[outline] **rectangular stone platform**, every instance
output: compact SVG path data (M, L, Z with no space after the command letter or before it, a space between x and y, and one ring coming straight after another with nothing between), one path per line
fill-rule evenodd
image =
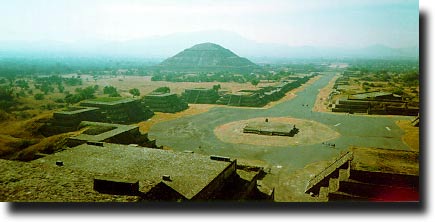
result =
M266 122L253 122L249 123L243 128L243 132L246 133L250 133L263 135L280 136L294 136L297 132L298 130L296 129L294 124L288 123L268 122L264 121Z

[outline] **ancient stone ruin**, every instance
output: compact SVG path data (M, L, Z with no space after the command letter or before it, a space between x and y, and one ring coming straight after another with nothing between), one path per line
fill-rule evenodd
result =
M102 120L99 109L94 107L69 107L64 110L53 113L53 117L46 123L41 127L40 131L44 136L48 136L67 132L76 131L78 126L81 121L100 121Z
M87 129L79 135L68 138L67 146L72 147L77 146L81 144L88 143L92 143L94 144L103 142L130 145L134 145L151 148L162 148L157 146L155 140L148 140L148 134L142 134L140 131L138 126L128 125L115 124L96 122L82 121L79 126L79 129Z
M260 67L247 59L238 56L231 51L219 45L212 43L203 43L192 46L194 47L186 49L171 57L165 60L159 65L159 69L163 71L192 72L214 72L227 71L239 73L250 73L260 68Z
M77 130L80 122L85 121L103 122L112 123L130 124L148 119L154 115L152 111L146 107L137 99L126 98L128 99L118 98L120 99L114 99L110 101L99 100L99 99L85 101L80 104L80 106L73 107L69 107L62 111L55 112L52 118L46 122L44 126L40 130L44 136L48 136Z
M418 115L419 111L419 107L413 107L409 106L407 101L402 100L400 96L395 95L391 93L381 92L371 92L367 93L362 93L350 95L346 98L341 98L337 99L335 103L331 105L333 112L363 113L370 114L393 115L409 115L414 116Z
M188 108L188 104L185 102L174 93L163 93L153 92L143 97L143 102L147 108L148 108L154 112L158 112L173 113L178 112L184 110Z
M294 124L288 123L275 122L271 122L266 118L264 122L251 122L246 125L243 129L243 133L249 133L261 135L276 136L287 136L292 137L297 134L299 130Z
M217 104L227 105L232 106L243 106L256 107L260 107L265 106L267 102L260 92L254 91L242 90L236 93L226 94L219 98L217 102Z
M259 107L262 107L273 101L276 101L284 97L287 92L300 86L311 78L318 74L312 74L302 77L298 76L292 77L277 84L278 85L264 87L254 90L240 90L235 93L227 93L223 95L218 99L216 103L219 104L233 106Z
M106 101L98 99L85 101L80 104L81 106L90 107L94 107L99 108L100 113L102 118L102 122L115 123L127 124L142 121L148 119L153 116L153 112L144 106L139 99L127 98L119 98L119 100L110 101Z
M274 86L261 87L254 90L243 89L233 93L222 91L219 93L214 89L197 88L191 89L187 89L183 92L182 97L187 103L198 104L217 104L233 106L252 107L262 107L273 101L276 101L284 97L287 92L300 86L306 82L311 78L316 76L318 74L314 73L313 74L301 76L296 76L290 77Z
M63 177L62 170L70 170L70 174L64 175L70 177L74 175L83 177L80 181L89 185L78 188L70 186L75 189L92 188L83 192L79 192L73 197L84 202L88 200L89 196L93 196L95 201L101 198L108 199L107 195L123 195L137 197L135 201L159 201L208 200L273 200L274 191L258 187L257 180L261 180L265 173L261 167L249 167L238 165L237 160L226 157L201 155L193 153L176 152L158 149L151 149L140 147L102 142L101 144L92 144L86 143L33 161L27 164L42 165L50 169L59 169L51 173L56 177ZM60 195L71 196L68 185ZM39 195L43 196L48 194L37 193L33 195L37 199ZM62 167L56 165L57 160L64 163ZM71 179L64 182L73 183Z
M217 90L213 89L199 88L196 88L192 89L187 89L182 93L182 97L187 103L198 104L214 104L219 98L219 96Z
M361 201L419 201L419 153L414 151L396 150L377 148L351 147L349 151L342 154L332 161L332 163L309 181L306 189L306 193L319 198L323 201L342 201L346 200ZM385 161L386 155L390 159Z

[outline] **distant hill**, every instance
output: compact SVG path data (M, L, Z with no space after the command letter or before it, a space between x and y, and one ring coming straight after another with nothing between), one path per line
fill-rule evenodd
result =
M212 43L201 43L180 52L174 56L167 59L162 62L159 67L164 70L193 71L232 71L249 72L259 68L258 66L247 59L240 57L231 51L219 45Z
M418 59L419 55L419 49L418 45L406 48L393 48L379 44L351 48L347 47L294 46L282 44L268 43L261 43L246 38L234 32L224 31L201 31L197 32L177 33L162 36L158 36L122 41L110 41L92 40L67 43L52 41L24 42L22 41L0 41L0 57L14 54L21 55L26 54L35 55L74 56L78 57L85 56L126 57L157 59L160 61L190 46L205 42L212 42L226 47L230 49L238 55L248 58L252 61L259 63L266 61L275 61L271 58L278 59L287 59L338 58L365 58L376 59L380 58L391 59L396 59L407 58Z

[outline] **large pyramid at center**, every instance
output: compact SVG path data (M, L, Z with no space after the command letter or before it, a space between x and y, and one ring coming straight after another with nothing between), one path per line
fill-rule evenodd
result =
M186 49L179 53L174 56L167 59L160 64L160 68L177 71L232 71L249 72L259 67L247 59L238 56L231 51L219 45L212 43L203 43L201 44L197 44L190 48Z

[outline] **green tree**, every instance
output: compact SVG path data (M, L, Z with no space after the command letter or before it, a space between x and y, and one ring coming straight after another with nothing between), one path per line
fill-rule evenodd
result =
M12 88L8 87L0 87L0 100L11 101L14 99L13 92Z
M93 86L89 86L85 88L80 90L79 93L78 93L83 100L88 99L96 98L94 94L96 90L95 89Z
M220 88L221 90L221 85L219 84L215 85L213 85L213 90L218 91Z
M43 93L44 91L45 96L46 94L47 96L48 92L53 92L54 90L54 88L48 83L44 82L41 86L40 88Z
M40 93L38 93L34 95L34 99L37 100L43 100L44 98L44 94Z
M28 89L29 87L28 82L25 80L20 79L20 80L15 81L15 85L22 89Z
M252 85L256 86L261 82L257 79L252 79L251 82Z
M61 93L63 93L65 89L65 88L62 84L58 84L58 91Z
M105 86L103 89L103 93L106 94L111 95L118 94L117 89L116 87L112 86Z
M78 102L84 99L79 95L81 94L68 94L67 96L66 94L64 101L69 104L73 104Z
M139 89L135 88L132 89L131 90L130 88L129 93L135 97L136 96L140 96L140 92Z

